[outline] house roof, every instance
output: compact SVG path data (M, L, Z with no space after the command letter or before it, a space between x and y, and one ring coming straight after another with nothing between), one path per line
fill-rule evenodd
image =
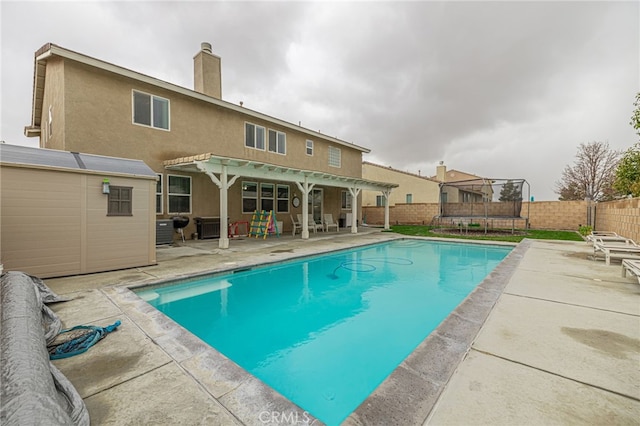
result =
M390 190L399 186L398 184L337 175L323 172L299 169L250 160L218 156L211 153L203 153L203 154L164 161L165 168L197 173L222 173L223 166L227 166L227 175L239 177L262 178L288 182L296 182L301 183L305 181L311 184L346 188L351 187L356 187L360 189L377 191Z
M0 144L0 164L5 164L42 167L69 170L132 176L157 179L157 174L142 161L129 159L87 154L6 144Z
M25 136L38 136L40 132L42 109L46 69L46 63L49 58L55 56L71 60L152 85L196 99L210 103L222 108L276 124L280 126L304 133L317 138L321 138L343 146L363 152L370 153L370 149L344 141L256 111L209 96L147 75L72 51L49 42L35 52L32 110L31 126L25 127Z
M414 177L423 179L437 183L438 183L438 181L432 177L424 176L417 174L408 172L393 168L389 166L385 166L370 162L366 161L363 161L363 165L369 165L375 167L376 167L398 173L408 175Z

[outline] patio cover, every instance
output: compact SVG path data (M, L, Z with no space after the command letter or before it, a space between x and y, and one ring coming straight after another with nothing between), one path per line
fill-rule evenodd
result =
M246 177L281 181L295 183L302 194L302 217L303 221L302 232L302 239L309 239L308 222L308 196L315 185L345 188L349 190L352 197L352 213L351 233L357 233L357 222L358 213L357 198L361 190L381 191L387 201L385 205L385 229L389 229L389 207L388 198L392 189L399 186L399 184L372 181L359 178L342 176L318 171L306 170L250 160L218 156L211 153L206 153L198 155L179 158L163 162L166 169L195 173L205 173L220 190L220 222L221 230L226 230L228 226L228 190L236 181L240 177ZM226 232L221 232L219 243L219 248L229 248L229 239Z

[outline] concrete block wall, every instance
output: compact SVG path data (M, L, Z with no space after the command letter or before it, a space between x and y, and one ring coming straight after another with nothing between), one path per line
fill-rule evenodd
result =
M533 229L542 229L573 230L577 231L580 225L588 225L588 203L585 201L537 201L535 202L524 202L522 209L522 216L527 216L527 211L529 216L529 226Z
M595 209L595 229L602 231L612 231L631 239L640 244L640 198L632 198L607 202L597 203Z

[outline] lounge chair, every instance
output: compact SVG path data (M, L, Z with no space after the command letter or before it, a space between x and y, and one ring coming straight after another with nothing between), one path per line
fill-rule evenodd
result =
M622 276L626 278L628 274L634 275L638 280L639 285L640 283L640 260L624 259L622 261Z
M626 239L623 241L606 241L601 238L596 237L593 244L594 250L594 260L600 252L604 255L606 265L609 265L612 258L619 259L640 259L640 246L630 239Z
M607 241L616 242L614 241L626 242L627 238L621 236L614 232L606 231L594 231L586 237L588 243L593 244L597 238L603 241Z
M324 214L324 228L325 232L328 232L331 227L335 227L337 233L338 231L339 233L339 225L336 221L335 223L331 214Z

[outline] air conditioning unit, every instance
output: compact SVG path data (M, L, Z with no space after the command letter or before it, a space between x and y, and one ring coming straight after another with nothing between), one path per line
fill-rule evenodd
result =
M164 220L156 220L156 245L172 244L173 242L174 229L173 226L173 220L169 219Z

